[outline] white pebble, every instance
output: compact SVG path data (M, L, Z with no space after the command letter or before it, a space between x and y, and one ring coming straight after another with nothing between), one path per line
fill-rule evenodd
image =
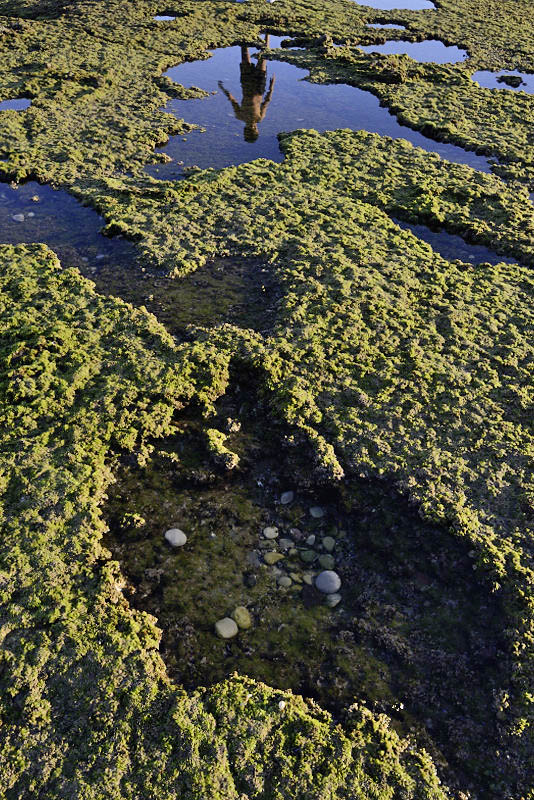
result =
M180 547L186 544L187 540L187 536L184 532L177 528L173 528L166 531L165 538L170 545L174 547Z

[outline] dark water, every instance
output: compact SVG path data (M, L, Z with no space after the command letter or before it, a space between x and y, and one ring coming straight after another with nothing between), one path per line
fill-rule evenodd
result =
M65 191L58 191L34 182L28 182L15 189L7 184L0 184L0 242L10 244L42 242L50 246L59 257L64 266L77 266L83 271L91 273L110 265L134 265L136 252L133 244L119 237L109 238L100 233L105 221L92 209L85 207Z
M230 47L215 50L209 59L182 64L170 69L165 75L187 87L196 86L213 93L210 97L196 100L171 100L165 109L188 122L202 126L206 132L193 131L186 137L174 136L162 150L173 159L173 163L148 167L149 174L162 179L175 179L183 177L182 165L219 168L251 161L261 157L279 162L283 160L277 137L278 133L304 128L322 131L342 128L359 129L406 140L449 161L468 165L485 173L491 170L486 158L451 144L435 142L422 134L401 125L373 94L344 84L319 85L305 81L308 71L283 62L264 61L265 73L258 69L250 48ZM271 37L270 47L279 47L281 37ZM248 54L251 64L245 63Z
M394 10L398 9L419 10L435 10L435 4L430 0L354 0L357 4L379 10Z
M473 264L488 263L492 264L505 263L517 263L517 259L500 255L483 246L469 244L461 236L450 234L442 230L434 231L423 225L408 223L394 218L395 223L404 230L409 230L418 238L429 244L433 250L449 261L458 260Z
M367 53L377 52L383 54L404 54L421 63L457 63L464 60L468 57L467 51L454 46L447 46L440 41L436 40L428 40L420 42L412 42L393 40L383 44L379 44L366 46L360 46L360 49Z
M519 91L523 91L532 94L534 93L534 74L525 73L514 70L502 70L498 72L494 72L483 70L474 73L471 77L476 82L483 88ZM518 86L511 86L497 79L503 76L513 76L521 78L521 84Z
M0 101L0 111L5 110L14 110L19 111L27 109L31 104L31 100L28 98L19 98L15 99Z
M406 26L400 24L390 23L386 24L378 23L367 23L366 26L367 27L379 29L397 29L406 30Z

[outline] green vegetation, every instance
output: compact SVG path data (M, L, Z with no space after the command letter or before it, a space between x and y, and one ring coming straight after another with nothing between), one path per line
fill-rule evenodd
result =
M109 560L99 541L105 528L98 509L111 476L107 466L113 449L135 447L140 460L147 452L147 437L164 435L171 429L173 412L194 395L209 402L224 390L224 367L219 369L213 351L201 346L175 347L163 328L145 312L95 294L92 285L73 270L61 270L56 258L43 246L1 248L2 397L3 401L2 438L2 598L5 609L2 632L2 741L0 768L4 798L27 797L44 790L50 797L84 796L114 798L133 796L238 798L253 797L373 797L445 798L428 756L394 734L386 719L355 705L343 731L327 713L299 698L238 676L210 689L187 694L170 686L157 650L160 635L152 617L132 611L124 601L119 566Z
M345 0L250 0L246 3L185 0L177 6L135 0L61 3L50 0L0 0L0 98L32 96L29 110L0 112L0 174L5 180L33 178L63 187L104 214L108 233L123 233L136 242L142 261L159 275L99 276L99 290L42 246L0 247L2 390L2 631L0 783L5 797L169 798L434 798L449 796L438 778L473 797L518 799L532 796L534 621L532 546L534 511L532 406L534 214L527 190L532 186L534 99L523 93L481 90L469 78L475 68L534 68L530 2L443 0L434 12L378 12ZM350 644L326 654L347 683L335 698L371 696L379 712L407 690L412 705L398 726L358 702L339 718L287 690L295 649L275 630L269 640L290 654L279 689L217 669L195 676L221 681L208 689L173 686L158 650L162 633L155 618L126 602L124 574L102 543L108 520L130 532L117 546L127 577L139 577L158 557L161 515L150 521L145 499L163 485L162 508L174 491L184 458L175 447L187 413L194 421L201 460L193 465L191 526L207 492L234 491L229 506L255 525L263 518L249 491L251 453L240 449L224 427L224 400L252 381L273 446L302 451L308 463L300 478L306 486L339 485L350 512L361 515L347 544L372 553L359 582L348 594ZM312 81L348 82L374 92L406 125L498 158L497 177L441 161L406 144L362 132L300 132L281 138L286 159L194 174L178 184L156 181L142 172L169 135L187 133L189 126L160 110L170 96L198 96L198 90L172 85L161 73L184 59L203 58L206 48L254 40L266 29L307 40L308 49L275 55L310 70ZM370 20L403 22L414 41L430 36L469 49L470 60L454 66L419 65L407 58L366 56L354 47L391 36L363 26ZM390 217L437 226L517 258L520 264L477 265L445 261ZM296 607L291 618L318 641L331 622L323 612ZM393 604L413 609L417 579L429 596L417 624L405 620ZM170 630L179 597L169 590L158 622ZM244 601L223 564L213 574L236 603ZM471 656L499 640L499 670ZM190 557L190 580L199 576L210 542ZM445 679L441 696L422 676L428 666ZM165 659L171 673L179 676L183 642ZM434 553L442 574L433 589L425 576ZM267 601L271 621L282 624L288 609ZM220 653L221 643L203 633L202 652ZM425 733L447 701L455 711ZM380 672L393 652L398 676ZM417 507L423 520L415 522L400 496ZM155 22L155 13L177 14L173 23ZM236 565L244 542L227 547ZM405 736L407 719L413 721L418 740ZM493 618L490 625L476 618L478 607ZM273 684L283 674L262 665ZM461 603L457 628L450 609ZM480 678L482 694L468 692Z

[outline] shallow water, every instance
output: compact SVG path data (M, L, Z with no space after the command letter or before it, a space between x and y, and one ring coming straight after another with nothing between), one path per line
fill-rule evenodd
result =
M435 10L435 4L430 0L354 0L357 4L379 10L395 10L399 9L416 10Z
M410 42L397 40L393 40L384 43L365 46L359 46L361 50L367 53L377 52L383 54L405 54L409 56L420 63L436 63L440 64L461 62L468 57L467 51L454 46L447 46L438 40L428 40L420 42Z
M514 70L503 70L496 72L486 70L482 70L476 72L471 76L472 80L479 84L482 88L506 90L527 92L534 95L534 74L525 73ZM517 87L506 84L497 79L503 76L513 76L522 78L522 83Z
M177 17L173 16L158 15L153 18L156 21L172 21L176 19L176 18Z
M431 246L433 250L449 261L458 260L473 264L488 263L492 264L505 263L517 263L517 259L501 255L483 246L470 244L458 235L450 234L442 230L434 231L424 225L408 223L394 218L394 222L402 229L409 230L418 238L424 241Z
M7 184L0 184L0 243L15 244L41 242L47 244L61 259L63 266L75 266L90 273L109 265L131 265L135 263L136 253L134 245L119 237L109 238L100 233L105 221L92 209L85 207L67 192L40 185L36 182L28 182L15 189Z
M31 99L27 98L17 98L8 100L0 101L0 111L5 110L15 110L19 111L27 109L31 104Z
M406 26L400 24L390 23L386 24L378 23L366 23L366 27L378 29L397 29L406 30Z
M187 137L174 136L162 150L173 159L172 163L148 167L148 172L155 177L172 180L184 177L182 165L219 168L248 162L261 157L280 162L284 159L278 143L277 133L305 128L321 131L343 128L367 131L407 140L429 152L438 153L442 158L486 172L491 171L487 158L448 143L435 142L422 134L400 124L372 93L344 84L315 84L305 80L309 72L284 62L265 62L265 75L258 75L258 69L243 63L242 58L247 52L247 48L231 47L214 50L210 59L181 64L167 71L166 76L187 87L196 86L213 93L210 97L193 100L172 99L164 109L189 122L204 127L206 132L193 131ZM278 47L282 39L271 36L270 47ZM269 96L269 85L274 77L273 94ZM252 71L252 90L247 76Z

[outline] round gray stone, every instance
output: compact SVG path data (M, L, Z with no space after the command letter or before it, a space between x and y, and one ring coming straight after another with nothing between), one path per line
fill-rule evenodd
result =
M263 529L263 536L267 539L274 539L278 537L278 528L277 528L273 526L270 526Z
M285 505L290 504L294 499L294 492L292 491L287 491L281 494L280 501L282 505Z
M325 594L332 594L337 593L341 586L341 580L336 572L331 570L324 570L315 578L315 585L317 589Z
M330 536L327 536L322 539L322 545L326 552L331 552L334 550L335 546L336 543L334 538Z
M316 537L313 533L306 538L306 544L310 546L312 546L315 544L316 540Z
M336 607L341 601L342 599L341 595L337 593L327 595L325 600L326 604L327 605L332 608Z
M323 508L322 508L318 506L314 506L310 508L310 513L312 517L317 519L323 517L325 512L324 512Z
M186 544L187 540L186 534L181 530L177 528L173 528L165 531L165 538L168 543L173 547L180 547Z
M278 579L278 583L281 587L285 588L289 588L292 584L292 581L290 577L286 575L281 575Z
M302 550L304 551L300 551L300 559L306 563L312 563L315 559L317 554L312 550Z
M278 545L281 549L285 550L289 549L293 547L294 543L291 539L286 538L282 538L278 540Z
M333 570L335 565L335 561L334 557L330 554L321 554L318 560L321 567L325 570Z
M216 633L220 638L227 639L232 638L237 635L238 631L238 626L236 622L228 616L219 620L215 624L215 629Z
M24 222L25 218L24 214L16 214L11 216L13 221L21 223Z

